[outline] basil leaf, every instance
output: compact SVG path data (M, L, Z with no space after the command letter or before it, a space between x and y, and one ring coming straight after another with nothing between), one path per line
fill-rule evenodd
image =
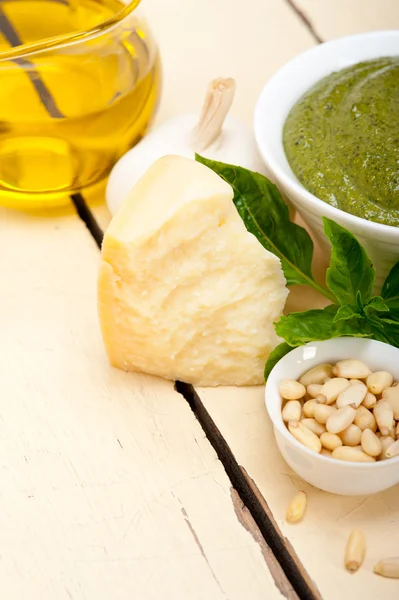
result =
M387 277L382 287L381 296L385 299L397 300L399 305L399 261L393 267Z
M372 316L368 315L367 320L371 326L373 338L386 343L390 344L394 346L399 347L399 322L390 321L389 323L376 314Z
M290 221L288 207L284 202L278 188L262 175L240 167L210 160L196 154L195 159L211 169L232 186L234 193L233 201L248 231L253 234L266 249L273 253L280 259L287 284L309 285L334 302L334 296L325 288L314 280L312 273L313 241L305 229Z
M312 341L320 341L342 336L366 337L370 337L371 332L364 318L359 318L356 316L347 320L340 320L337 322L333 321L339 309L338 305L330 305L323 309L317 309L294 313L281 317L279 321L275 324L275 328L278 335L284 338L287 343L292 346L299 346Z
M371 315L376 312L389 312L389 308L382 297L378 296L374 296L363 309L366 316Z
M266 381L271 371L278 362L282 358L289 352L294 348L285 342L283 342L276 347L270 354L265 366L264 377Z
M375 270L370 259L362 245L358 241L353 234L330 219L323 217L324 227L324 231L332 246L331 262L326 275L326 282L328 287L335 295L339 303L343 305L348 304L355 304L357 295L359 292L363 303L367 303L371 296L373 286L375 278Z
M334 323L343 320L348 320L354 317L362 318L362 316L357 305L345 305L339 307L336 314L333 319Z

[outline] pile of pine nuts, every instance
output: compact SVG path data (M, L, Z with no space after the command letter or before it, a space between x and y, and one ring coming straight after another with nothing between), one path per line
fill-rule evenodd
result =
M399 386L394 381L392 374L386 371L373 372L362 361L355 359L344 359L334 365L321 364L313 368L301 376L299 381L286 379L280 383L279 391L283 400L282 417L292 435L301 443L311 450L333 459L356 462L373 462L399 456Z

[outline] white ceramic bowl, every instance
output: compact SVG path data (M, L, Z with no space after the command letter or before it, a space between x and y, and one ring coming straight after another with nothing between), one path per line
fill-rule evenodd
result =
M271 177L297 209L326 250L330 247L323 233L321 217L325 216L334 220L354 233L366 248L376 267L379 286L395 262L399 260L399 228L379 224L353 216L327 204L306 190L299 182L290 168L283 149L282 136L283 125L290 110L299 98L316 82L330 73L367 59L372 59L380 56L399 55L399 30L394 31L380 31L351 36L324 43L301 54L289 62L272 77L263 89L256 106L254 123L255 135L259 149Z
M281 412L282 401L279 392L279 383L286 378L297 379L305 372L318 364L325 363L333 364L339 360L347 358L357 358L364 361L372 371L389 370L398 381L399 377L399 349L378 341L361 338L342 337L326 341L311 343L293 350L278 362L269 375L266 385L266 407L273 424L276 441L282 455L290 467L307 482L325 491L343 495L366 495L379 492L399 483L399 457L373 463L360 463L339 461L313 452L300 443L291 435L282 419Z

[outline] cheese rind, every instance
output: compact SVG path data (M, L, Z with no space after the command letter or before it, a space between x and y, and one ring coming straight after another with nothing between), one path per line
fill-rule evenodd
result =
M273 323L281 315L288 292L278 258L263 248L253 235L248 233L234 205L232 188L210 169L193 160L169 155L156 161L137 184L110 224L104 238L99 278L99 314L104 341L111 364L121 369L138 371L204 386L229 385L253 385L262 383L265 359L280 340L275 333Z

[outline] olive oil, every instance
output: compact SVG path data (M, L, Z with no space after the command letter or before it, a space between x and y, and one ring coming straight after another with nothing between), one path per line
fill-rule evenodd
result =
M59 44L39 53L24 53L24 46L56 36L81 32L99 26L122 11L127 6L117 0L2 0L0 6L0 204L18 208L32 209L65 204L71 193L93 189L103 182L116 160L143 136L156 106L159 93L159 62L156 47L146 28L134 11L113 27L99 29L100 33L74 43ZM19 55L10 59L1 54L14 47L21 51Z

